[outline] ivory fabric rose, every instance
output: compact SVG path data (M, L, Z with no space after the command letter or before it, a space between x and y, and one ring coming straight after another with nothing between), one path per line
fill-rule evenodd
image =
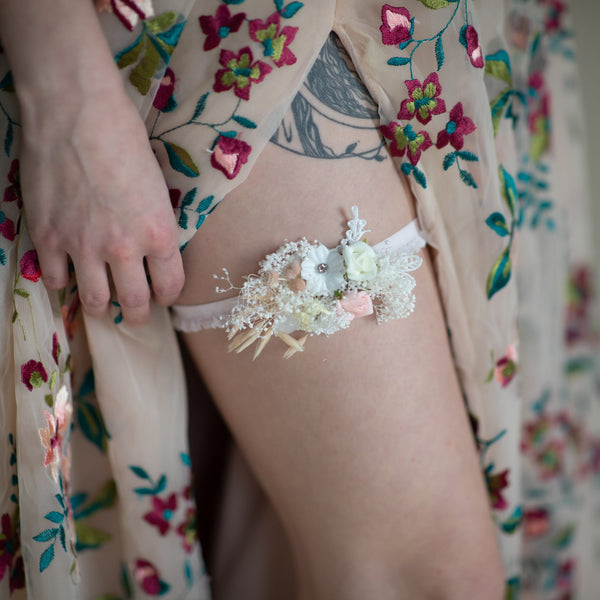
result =
M364 242L360 241L344 246L343 251L343 255L346 267L346 273L349 280L356 281L364 281L372 279L377 275L377 258L373 249Z

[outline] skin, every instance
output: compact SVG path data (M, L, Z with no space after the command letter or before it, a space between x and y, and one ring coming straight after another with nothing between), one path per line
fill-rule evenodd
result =
M409 318L377 325L373 318L356 319L349 328L330 337L309 337L304 352L284 361L282 344L271 340L257 361L252 362L252 348L240 354L227 354L225 334L218 329L183 335L219 409L280 518L291 543L299 600L427 598L449 600L471 598L498 600L503 596L503 571L483 479L447 339L446 326L428 250L420 253L425 263L415 272L417 308ZM277 136L261 155L248 179L227 197L185 249L184 262L187 278L179 304L197 304L219 300L212 275L227 267L233 283L240 286L245 275L256 272L258 261L281 245L283 240L304 237L335 247L343 235L352 204L358 204L361 218L367 219L369 241L376 244L415 218L413 199L404 177L398 174L391 159L371 160L372 152L362 157L342 157L335 149L336 139L351 135L359 148L378 148L380 141L377 122L365 116L363 128L340 132L339 118L318 118L309 130L319 129L320 143L305 143L292 107L284 119L293 135Z
M53 1L51 10L40 10L36 0L4 0L0 5L0 36L12 70L22 115L22 139L20 162L23 199L29 231L38 253L44 283L51 289L63 288L68 280L68 258L73 262L83 308L91 316L101 317L106 313L113 284L126 322L133 325L143 324L149 316L151 292L147 282L146 269L151 278L154 301L164 305L172 304L183 286L184 276L177 240L176 226L164 180L150 148L143 123L125 91L91 2ZM119 159L115 161L115 149L119 149Z

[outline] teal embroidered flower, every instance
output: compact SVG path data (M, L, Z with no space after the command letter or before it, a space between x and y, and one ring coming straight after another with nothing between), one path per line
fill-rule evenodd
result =
M436 72L429 75L422 84L418 79L408 80L405 83L410 97L402 101L398 117L400 119L409 120L416 116L417 120L424 124L428 123L431 119L433 115L440 114L446 111L445 101L440 96L442 89Z

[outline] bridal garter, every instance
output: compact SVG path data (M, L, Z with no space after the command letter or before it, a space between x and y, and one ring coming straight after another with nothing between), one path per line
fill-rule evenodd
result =
M304 239L286 243L259 263L259 272L248 276L240 289L232 285L226 268L220 279L226 286L216 288L221 293L236 291L238 295L214 302L192 306L175 305L171 307L173 325L178 331L191 332L207 329L225 328L229 335L230 349L239 352L256 342L254 357L258 356L268 341L275 335L287 345L286 359L302 349L308 336L322 334L328 335L348 327L354 318L375 314L378 324L393 318L406 318L413 312L415 304L414 287L416 282L410 273L419 267L423 261L415 253L427 244L414 220L393 235L371 247L365 240L366 221L359 219L357 207L352 207L353 219L349 222L345 237L336 248L330 249L322 244ZM292 337L293 332L303 332L302 338Z

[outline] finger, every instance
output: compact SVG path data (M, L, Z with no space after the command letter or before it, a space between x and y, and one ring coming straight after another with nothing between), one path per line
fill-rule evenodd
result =
M68 256L66 252L62 251L38 251L37 254L43 282L48 289L54 290L58 290L63 288L67 285L70 278L68 267Z
M150 276L154 300L159 304L163 306L168 306L174 303L180 294L184 284L185 278L182 259L179 251L177 248L171 255L165 258L154 256L148 256L146 259L148 270Z
M133 260L115 262L110 265L113 282L116 290L117 299L121 307L124 321L131 325L136 326L144 324L150 318L150 291L142 260Z
M83 308L86 314L95 317L103 317L106 313L109 305L110 297L110 291L108 277L105 262L94 260L79 260L73 259L78 288L79 297Z

